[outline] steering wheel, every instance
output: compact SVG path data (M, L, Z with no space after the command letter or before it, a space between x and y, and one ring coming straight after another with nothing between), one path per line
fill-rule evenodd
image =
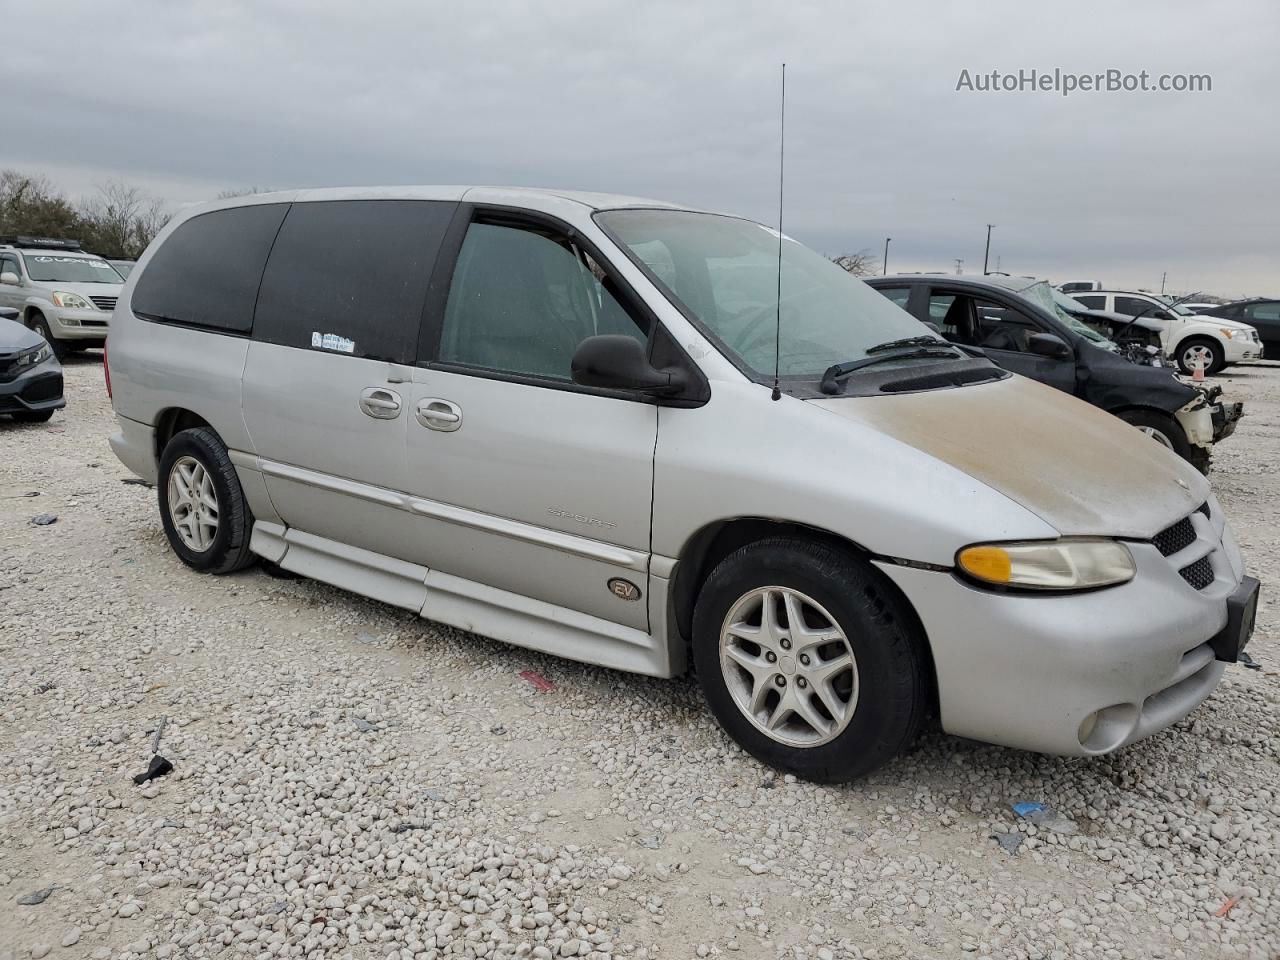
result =
M762 324L772 316L776 316L775 311L786 305L811 297L816 292L821 292L821 288L815 286L787 296L776 304L771 303L763 305L750 312L745 326L737 338L737 344L729 343L740 355L745 355L757 342L750 337Z

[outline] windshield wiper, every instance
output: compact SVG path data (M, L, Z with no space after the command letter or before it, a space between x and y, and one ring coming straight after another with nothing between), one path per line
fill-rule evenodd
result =
M932 358L955 359L957 354L964 355L953 346L935 338L913 338L941 344L945 349L925 347L866 357L833 365L824 372L819 389L827 395L838 393L840 380L858 370L878 363L902 360ZM876 349L889 349L888 345L882 344Z
M919 335L910 337L893 340L881 343L866 349L865 354L870 355L892 349L921 346L951 346L948 342L937 337L928 335Z

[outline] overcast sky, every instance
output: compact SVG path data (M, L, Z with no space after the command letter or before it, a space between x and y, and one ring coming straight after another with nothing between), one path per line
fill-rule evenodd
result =
M568 187L652 196L777 222L778 64L788 62L786 233L826 253L872 251L879 258L890 235L890 270L981 270L987 222L995 224L990 265L1009 272L1158 289L1165 270L1171 291L1280 295L1280 5L1273 0L1208 4L1171 2L797 3L560 0L556 3L291 0L235 2L0 0L7 38L0 51L0 166L45 174L75 196L111 177L137 183L176 207L232 188L387 183L488 183ZM956 92L960 75L1021 70L1211 75L1211 93Z

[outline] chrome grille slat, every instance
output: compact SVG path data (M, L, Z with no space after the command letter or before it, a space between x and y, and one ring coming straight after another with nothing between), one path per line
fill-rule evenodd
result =
M91 296L89 299L100 309L107 311L113 311L119 298L107 296Z

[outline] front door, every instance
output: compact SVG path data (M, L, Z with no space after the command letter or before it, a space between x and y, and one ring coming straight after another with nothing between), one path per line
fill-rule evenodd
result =
M506 593L499 602L509 606L528 598L641 630L649 629L646 598L657 407L642 399L579 387L572 382L569 363L580 341L595 334L625 334L644 341L651 326L595 257L557 228L509 214L477 215L467 227L449 281L447 300L406 398L407 480L418 518L419 563L449 576Z
M1039 332L1062 336L1025 312L1007 303L965 292L935 287L930 293L928 315L934 323L939 325L948 340L980 348L997 365L1074 395L1076 391L1076 370L1074 358L1061 359L1034 353L1029 348L1029 337Z

